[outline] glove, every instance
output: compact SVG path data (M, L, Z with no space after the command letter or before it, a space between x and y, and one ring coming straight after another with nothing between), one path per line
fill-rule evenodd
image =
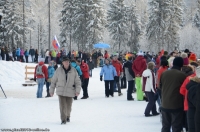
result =
M102 81L103 80L101 75L100 77L100 81Z
M118 82L118 76L115 76L114 79L114 81Z
M35 83L36 82L36 78L34 78Z

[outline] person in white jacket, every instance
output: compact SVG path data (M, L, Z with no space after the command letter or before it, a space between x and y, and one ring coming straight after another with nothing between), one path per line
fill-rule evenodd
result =
M155 79L156 81L154 72L155 64L153 62L149 62L147 68L143 73L142 75L143 79L142 81L143 83L143 90L145 93L148 99L148 103L145 110L145 117L147 117L159 115L159 114L156 110L156 95L155 97L156 91L156 84ZM152 115L149 113L152 112Z

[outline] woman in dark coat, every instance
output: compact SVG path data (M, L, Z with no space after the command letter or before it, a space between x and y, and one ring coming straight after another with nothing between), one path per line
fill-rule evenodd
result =
M35 53L35 61L37 64L38 60L38 54L39 56L38 51L36 48Z

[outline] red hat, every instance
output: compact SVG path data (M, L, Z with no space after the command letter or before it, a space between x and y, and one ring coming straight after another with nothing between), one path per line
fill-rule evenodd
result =
M196 55L193 53L192 52L189 58L190 61L197 61Z

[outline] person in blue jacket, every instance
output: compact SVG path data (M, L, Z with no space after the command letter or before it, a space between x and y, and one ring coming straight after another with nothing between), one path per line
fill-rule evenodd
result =
M18 61L20 61L20 48L17 48L16 52L17 60Z
M76 60L72 59L74 60L71 60L71 66L75 68L77 72L80 77L81 82L83 82L82 79L83 81L82 76L82 72L80 68L81 61L79 60L78 59L76 63ZM77 100L77 96L76 97L75 95L74 100Z
M26 49L24 53L26 59L26 63L28 63L28 59L29 55L28 49Z
M105 88L105 94L108 99L109 95L113 96L112 97L114 96L113 91L114 78L115 80L117 76L117 73L115 67L110 63L110 59L106 59L105 62L105 64L102 68L100 74L100 81L104 80L103 79L104 76Z
M49 62L48 71L48 80L46 80L46 82L47 94L46 98L49 97L51 97L49 92L49 88L51 84L51 79L53 76L55 71L54 66L54 62L52 61Z

